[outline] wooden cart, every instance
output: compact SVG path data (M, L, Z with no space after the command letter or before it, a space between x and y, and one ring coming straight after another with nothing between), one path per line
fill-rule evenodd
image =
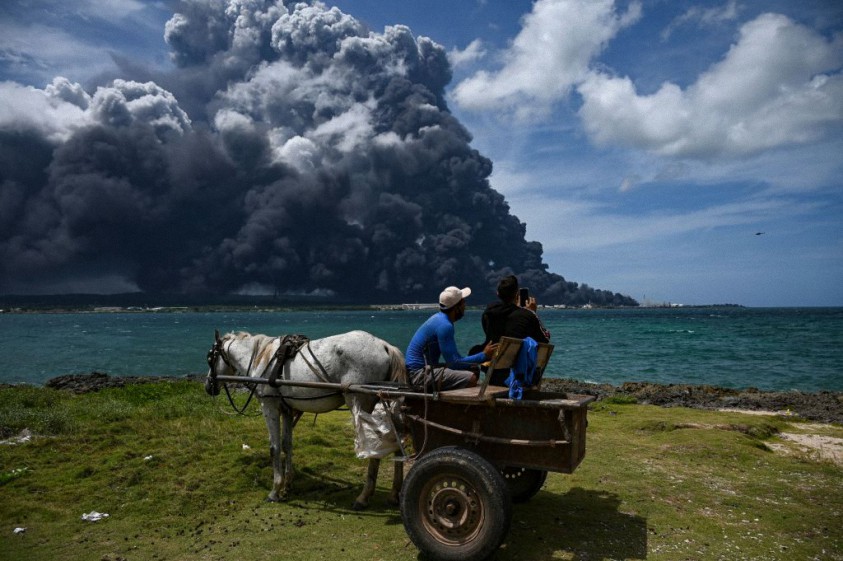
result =
M527 501L540 490L549 472L572 473L584 458L586 449L587 406L595 397L541 391L540 386L525 391L521 399L509 399L509 388L488 386L488 376L481 386L432 394L414 394L405 396L402 412L412 437L415 459L401 490L401 514L406 531L415 545L434 559L473 561L489 557L505 539L510 525L512 503ZM489 369L510 368L522 344L520 339L502 338L498 352ZM536 365L543 369L550 357L553 346L540 344Z

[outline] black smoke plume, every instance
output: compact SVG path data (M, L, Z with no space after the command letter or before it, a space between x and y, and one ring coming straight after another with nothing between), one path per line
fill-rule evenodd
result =
M546 303L631 304L631 298L574 284L546 270L540 243L525 241L525 226L511 212L503 196L489 187L492 163L471 147L471 134L448 112L444 89L452 77L444 48L400 25L375 33L338 9L297 1L210 0L182 2L164 30L177 70L157 75L123 64L124 77L86 89L59 76L44 91L6 83L1 93L12 104L0 119L0 293L70 291L74 286L155 293L209 294L258 293L322 295L344 301L431 301L447 284L467 285L489 299L500 276L513 272Z

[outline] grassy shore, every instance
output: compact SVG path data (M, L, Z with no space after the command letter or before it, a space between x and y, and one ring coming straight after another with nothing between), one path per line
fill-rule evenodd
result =
M0 438L14 441L0 446L0 559L143 560L275 559L414 560L419 554L406 536L397 510L386 505L389 469L382 469L383 478L369 510L360 514L349 508L363 480L365 464L354 457L349 413L340 411L317 417L305 416L296 429L294 459L297 470L292 499L281 504L264 503L271 479L265 424L253 405L248 416L232 416L225 402L207 397L198 383L184 382L132 385L79 395L51 389L20 386L0 388ZM595 404L589 414L588 455L574 475L551 474L543 490L528 503L516 506L511 531L495 560L545 560L638 559L661 560L843 560L843 468L812 453L799 451L779 434L809 430L795 419L616 403L610 399ZM841 426L811 427L830 437L843 437ZM97 522L83 521L81 515L95 511L110 515ZM32 438L16 438L24 428ZM773 451L783 445L791 454Z

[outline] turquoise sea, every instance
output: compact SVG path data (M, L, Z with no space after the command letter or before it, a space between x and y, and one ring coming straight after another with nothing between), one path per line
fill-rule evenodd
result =
M736 388L755 387L764 390L843 391L843 308L785 308L767 309L726 307L722 308L678 308L603 310L540 310L540 317L550 330L556 347L548 369L547 376L617 384L629 381L705 384ZM158 312L0 314L0 382L42 384L54 376L97 371L117 375L181 375L206 372L205 356L216 328L223 332L238 330L275 335L298 333L316 338L356 329L364 329L404 349L417 327L432 311L371 311L348 311ZM456 328L458 346L463 353L482 340L479 310L470 310Z

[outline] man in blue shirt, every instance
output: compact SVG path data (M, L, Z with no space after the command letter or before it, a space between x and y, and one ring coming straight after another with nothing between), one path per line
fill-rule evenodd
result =
M470 288L460 289L452 285L442 292L439 299L440 311L433 315L418 329L408 345L405 357L408 374L414 386L442 390L470 387L477 385L478 373L471 368L491 359L498 345L490 342L480 353L465 357L461 356L456 346L454 324L464 316L466 304L464 299L471 294ZM432 367L433 376L426 379L425 368L426 364ZM439 363L440 356L445 359L444 365Z

